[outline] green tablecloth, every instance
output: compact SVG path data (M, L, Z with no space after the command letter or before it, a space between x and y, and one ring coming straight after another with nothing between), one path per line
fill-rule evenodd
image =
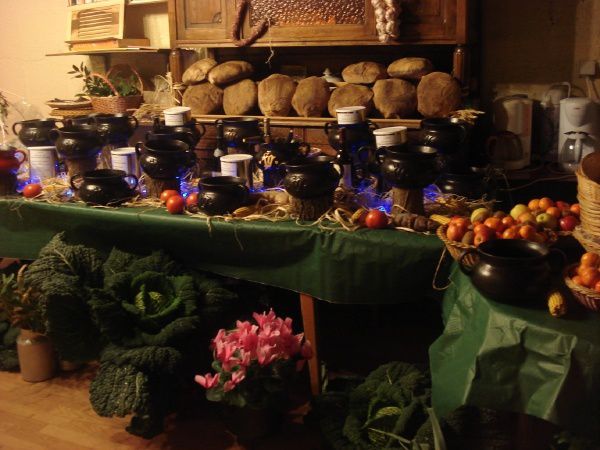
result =
M442 250L442 244L436 236L428 236L393 230L361 230L351 233L343 231L329 232L320 230L314 226L302 226L292 222L226 222L219 220L206 221L184 216L174 216L161 209L135 208L99 209L76 204L52 204L19 200L1 199L0 204L0 256L33 259L54 234L64 230L75 240L108 247L115 245L147 252L151 249L163 248L175 256L194 261L199 268L207 271L305 293L326 301L341 303L389 303L420 300L431 286L433 274Z
M600 315L572 305L571 314L561 319L550 316L544 304L529 308L505 305L488 300L478 293L468 278L455 268L451 275L452 285L446 293L443 301L444 333L430 348L434 407L439 414L443 415L461 405L466 404L525 413L542 418L576 432L600 437Z

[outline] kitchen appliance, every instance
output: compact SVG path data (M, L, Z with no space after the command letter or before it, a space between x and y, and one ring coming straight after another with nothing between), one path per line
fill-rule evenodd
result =
M496 142L493 149L488 144L488 151L492 164L507 170L519 170L529 165L531 161L531 141L533 101L524 94L517 94L509 96L502 97L494 101L493 108L494 115L493 117L494 127L498 136L504 137L514 135L515 139L502 139L506 142L511 140L518 141L518 145L509 144L510 146L518 149L518 152L510 151L504 151L505 145L500 145Z
M560 101L560 120L558 138L558 160L561 167L565 170L573 172L576 170L581 160L587 155L599 149L599 123L598 105L588 98L580 97L573 97L564 99Z
M541 102L542 114L542 120L540 129L541 133L540 140L542 154L543 154L546 161L554 162L558 162L558 133L560 118L560 103L562 99L571 97L571 85L568 81L551 85L544 94Z

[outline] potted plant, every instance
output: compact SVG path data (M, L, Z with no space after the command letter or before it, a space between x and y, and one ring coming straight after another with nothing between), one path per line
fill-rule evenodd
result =
M281 423L282 413L286 406L288 389L295 373L301 370L306 362L312 355L312 348L310 342L304 339L304 333L292 334L292 319L277 317L272 310L268 313L253 313L254 323L237 321L235 329L227 331L221 328L212 342L213 358L212 366L216 373L208 373L204 375L196 375L195 381L206 389L207 400L224 403L224 419L228 429L238 436L238 440L252 440L268 434Z
M12 325L20 328L20 333L17 339L17 349L22 379L29 382L38 382L46 380L52 377L55 371L55 357L53 348L49 339L45 334L45 321L43 304L39 300L39 298L31 288L27 288L23 280L23 274L27 266L23 265L16 276L2 274L0 281L0 320L8 320Z
M74 78L81 78L84 84L83 92L76 95L79 97L89 97L95 112L111 114L124 113L129 109L136 109L141 105L143 98L142 93L143 83L139 74L135 69L127 65L118 65L114 66L104 75L95 72L91 72L82 62L79 66L73 65L72 70L67 73L72 74ZM128 71L132 74L127 77L118 75L124 71Z

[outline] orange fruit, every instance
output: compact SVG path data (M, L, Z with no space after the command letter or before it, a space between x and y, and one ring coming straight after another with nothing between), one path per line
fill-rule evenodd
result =
M528 205L527 205L530 210L535 210L539 208L539 204L540 200L538 199L533 199L529 201Z
M501 228L502 224L501 218L491 217L484 221L484 225L491 229L495 231L497 231Z
M600 281L598 281L594 286L594 288L593 288L596 292L600 293Z
M509 214L501 219L501 223L506 227L508 227L513 226L516 222Z
M554 206L554 204L553 200L547 197L543 197L539 202L539 208L544 210L544 211L548 209L549 208Z
M518 237L518 229L514 228L515 227L511 227L504 230L504 232L502 234L502 239L517 239Z
M562 216L562 211L557 207L553 206L548 208L547 208L545 212L553 216L558 219L560 219Z
M523 225L519 230L519 236L524 239L528 240L532 240L535 238L536 234L536 230L533 226L529 225Z
M592 267L586 267L581 270L579 275L581 279L583 285L589 288L593 288L598 281L600 281L600 274L596 268Z
M578 275L577 275L573 277L572 280L575 284L582 286L584 286L581 277Z
M591 252L587 252L582 255L582 256L580 260L582 266L593 267L598 267L598 266L600 262L600 257L598 254Z

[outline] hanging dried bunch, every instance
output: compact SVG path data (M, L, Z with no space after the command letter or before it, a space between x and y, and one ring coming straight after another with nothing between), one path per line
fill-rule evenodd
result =
M376 27L379 39L382 43L386 43L393 39L398 37L398 32L400 21L398 19L402 9L400 4L400 0L370 0L375 11Z

